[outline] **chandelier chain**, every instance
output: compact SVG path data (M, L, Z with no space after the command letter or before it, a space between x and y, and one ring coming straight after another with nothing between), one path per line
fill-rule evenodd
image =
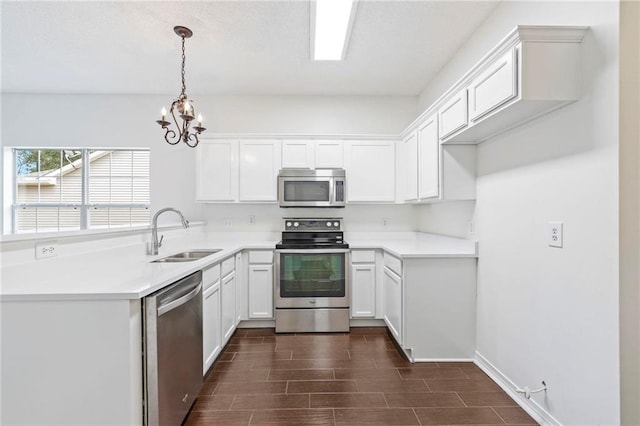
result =
M185 47L185 37L182 37L182 68L181 72L182 84L182 90L181 95L185 95L186 91L185 74L185 64L186 60Z

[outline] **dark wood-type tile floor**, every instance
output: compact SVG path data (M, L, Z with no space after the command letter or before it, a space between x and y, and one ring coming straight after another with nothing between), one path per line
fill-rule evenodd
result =
M529 425L537 423L473 363L410 363L401 355L384 328L352 328L349 334L275 334L274 329L238 329L207 375L201 393L185 421L184 426L205 425L343 425L369 424L376 425Z

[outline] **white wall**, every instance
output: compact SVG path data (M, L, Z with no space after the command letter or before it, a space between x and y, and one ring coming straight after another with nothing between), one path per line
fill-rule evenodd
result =
M281 232L283 227L283 217L343 217L343 230L351 232L378 231L415 231L418 227L418 217L416 208L411 205L349 205L344 208L336 209L296 209L290 208L284 209L272 204L233 205L215 204L207 204L204 211L208 221L208 229L214 231L264 231ZM232 219L232 227L225 227L223 222L227 219ZM255 224L249 224L249 215L255 216ZM386 227L382 222L386 218Z
M418 207L418 227L419 231L470 239L476 239L474 217L476 201L455 201L422 205Z
M41 95L3 94L1 100L2 134L2 146L45 146L59 147L76 146L99 147L151 147L151 203L153 211L165 206L173 206L180 209L191 219L208 219L206 212L212 212L214 219L219 209L194 203L194 160L195 151L182 145L171 146L164 142L163 133L155 122L163 105L167 106L172 99L168 96L126 95ZM199 96L192 94L196 100L198 111L203 114L208 133L392 134L397 134L417 116L417 97L362 96ZM242 207L234 209L245 216L256 209ZM167 216L166 221L175 219Z
M421 108L434 100L517 24L591 25L583 44L583 92L580 101L478 146L477 200L475 216L480 255L478 266L478 354L516 385L536 388L544 379L549 387L546 395L539 394L532 397L542 410L563 424L618 424L620 420L618 326L618 165L618 2L503 2L421 95ZM547 247L544 228L548 221L564 221L564 249ZM431 211L448 207L433 205Z

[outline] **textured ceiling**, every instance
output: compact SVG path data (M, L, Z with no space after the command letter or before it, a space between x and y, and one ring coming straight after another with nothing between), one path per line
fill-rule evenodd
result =
M95 93L176 94L180 91L180 38L173 33L173 25L189 26L194 32L193 38L187 40L187 93L192 94L277 95L417 95L497 5L497 1L376 1L360 0L345 62L314 62L309 59L309 1L295 1L220 1L104 2L94 1L14 2L3 1L1 5L2 65L2 92L9 93Z

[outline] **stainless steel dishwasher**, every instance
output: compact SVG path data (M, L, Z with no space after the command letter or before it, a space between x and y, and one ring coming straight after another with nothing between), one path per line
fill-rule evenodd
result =
M145 363L144 381L145 413L145 424L149 426L166 425L180 425L194 402L203 382L202 371L202 272L198 271L146 297L144 301L144 336L143 340Z

